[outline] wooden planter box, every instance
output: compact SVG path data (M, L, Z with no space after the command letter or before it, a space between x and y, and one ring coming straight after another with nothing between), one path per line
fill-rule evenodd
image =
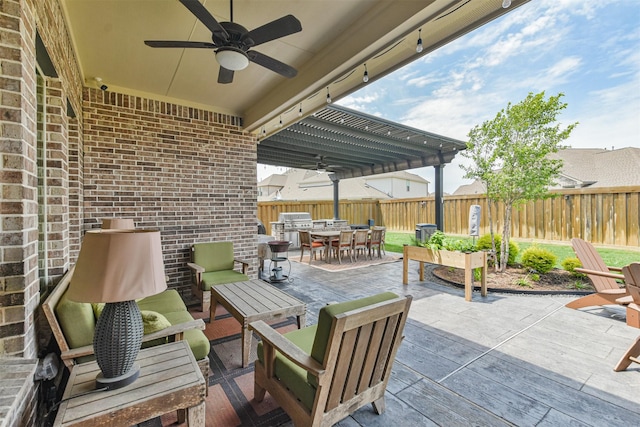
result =
M481 296L486 296L487 290L486 281L487 259L485 251L467 253L442 250L434 250L427 248L405 245L403 251L403 284L408 284L408 270L409 260L419 261L420 265L419 272L419 276L420 282L424 280L424 262L465 269L465 300L472 301L473 281L473 269L477 268L481 268Z

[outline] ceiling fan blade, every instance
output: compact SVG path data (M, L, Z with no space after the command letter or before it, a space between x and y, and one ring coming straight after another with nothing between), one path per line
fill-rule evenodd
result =
M297 70L292 67L277 60L273 58L252 50L247 52L249 59L253 62L279 74L283 76L289 78L294 78L297 74Z
M250 39L254 42L247 45L251 46L255 46L301 31L302 27L300 21L292 15L288 15L281 18L277 19L248 32L243 38L244 42Z
M210 13L198 0L180 0L181 3L199 20L218 38L226 42L229 40L229 35L226 30L222 27Z
M207 42L183 41L145 41L144 43L148 46L155 48L202 48L213 49L217 47L213 43Z
M232 83L234 75L234 71L230 70L227 69L221 66L220 66L218 78L218 83L223 84L225 84Z

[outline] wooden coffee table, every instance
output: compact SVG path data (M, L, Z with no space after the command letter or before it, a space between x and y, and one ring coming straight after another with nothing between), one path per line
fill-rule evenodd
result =
M283 319L290 316L297 316L298 329L304 327L306 319L306 304L275 287L263 281L255 280L216 285L211 288L210 322L214 321L217 302L221 304L242 326L242 366L247 368L249 361L249 354L251 347L252 332L248 330L249 323L259 320L268 322L279 318Z

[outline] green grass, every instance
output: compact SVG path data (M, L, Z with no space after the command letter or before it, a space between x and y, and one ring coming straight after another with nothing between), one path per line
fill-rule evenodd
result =
M603 259L606 265L620 267L627 265L633 262L640 262L640 251L598 247L597 250ZM385 238L385 249L388 251L402 253L404 244L412 244L413 233L408 233L388 232L387 230ZM553 253L557 256L557 261L556 268L562 268L561 264L564 259L576 257L569 243L565 244L548 244L536 243L536 245ZM520 254L534 243L515 240L520 249ZM520 263L520 255L516 261ZM462 239L471 239L469 238L459 237Z

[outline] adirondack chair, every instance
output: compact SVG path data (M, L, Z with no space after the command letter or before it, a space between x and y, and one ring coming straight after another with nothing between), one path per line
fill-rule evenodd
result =
M633 263L628 266L622 268L623 275L625 276L626 286L633 301L627 305L627 325L633 326L640 329L640 324L638 320L640 316L640 263ZM627 369L631 363L636 363L640 364L640 335L629 348L614 368L614 371L622 371Z
M604 262L594 247L590 243L578 238L573 238L571 241L573 249L582 265L582 268L576 268L575 271L586 274L593 284L596 291L595 293L585 296L566 304L567 308L577 309L592 306L611 305L615 304L626 305L632 301L627 290L619 285L615 279L624 280L624 276L620 274L621 268L606 266ZM612 270L618 272L613 274Z
M258 359L255 363L255 400L262 401L267 390L292 419L295 427L330 426L369 403L379 415L384 411L384 395L397 350L401 342L404 326L411 302L411 296L403 297L387 292L358 300L324 306L319 312L318 324L282 335L262 321L252 322L249 326L263 339L258 348Z

